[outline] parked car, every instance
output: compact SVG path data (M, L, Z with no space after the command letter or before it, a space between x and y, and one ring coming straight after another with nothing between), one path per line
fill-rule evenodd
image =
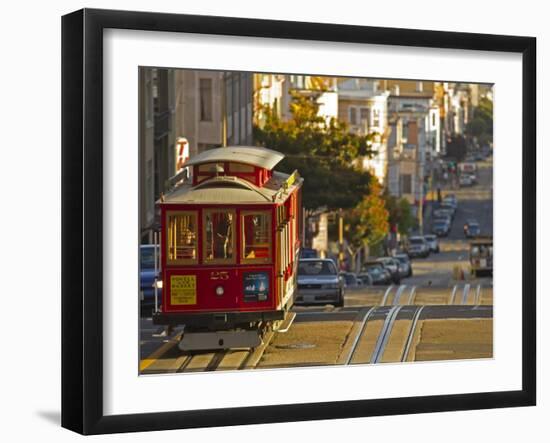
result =
M421 257L425 258L428 257L430 253L430 249L424 237L420 236L413 236L409 238L407 249L408 256L412 258L415 257Z
M438 240L436 235L425 235L424 238L425 238L427 242L431 252L439 253L440 252L440 248Z
M358 274L358 279L363 287L370 286L374 285L373 279L371 275L365 272Z
M308 248L301 248L300 251L300 258L318 258L318 252L316 249Z
M439 206L438 210L441 211L445 212L450 215L452 219L454 219L456 212L456 207L455 209L454 205L450 205L445 202L442 202Z
M448 207L442 207L435 209L433 212L433 218L435 219L448 218L450 224L451 223L452 223L454 211L452 210Z
M473 184L473 182L470 174L461 174L459 177L459 186L462 187L472 186Z
M155 272L155 250L156 248L157 266L157 272L159 268L159 250L158 245L147 244L145 245L140 245L140 303L142 310L147 310L154 307L155 299L154 295L155 291L154 286L156 277ZM162 298L162 288L159 287L157 292L159 303Z
M383 266L390 272L392 282L399 285L401 277L399 273L399 261L392 257L382 257L375 260L383 264Z
M413 274L412 266L409 258L407 254L396 254L395 259L399 261L399 272L401 277L411 277Z
M463 231L466 238L467 238L470 225L475 225L479 227L479 223L476 219L470 218L471 219L467 219L463 227ZM474 230L475 232L475 227Z
M431 230L432 233L439 237L446 236L449 234L451 226L449 220L446 218L441 218L433 220Z
M332 259L327 259L308 258L308 259L299 259L297 279L298 287L295 304L310 304L329 303L338 306L344 306L344 300L345 286L344 280L338 273L336 265Z
M451 206L456 210L458 207L458 200L455 194L448 194L443 198L442 203L445 205Z
M366 276L371 279L373 285L385 285L391 283L391 274L384 267L381 263L374 261L365 263L362 268L362 273L358 276L364 280Z
M355 289L359 288L363 286L363 284L362 280L358 278L357 274L352 272L341 272L340 274L344 281L346 289Z
M473 222L468 224L465 230L465 236L468 238L473 238L479 236L481 232L480 226L477 222Z

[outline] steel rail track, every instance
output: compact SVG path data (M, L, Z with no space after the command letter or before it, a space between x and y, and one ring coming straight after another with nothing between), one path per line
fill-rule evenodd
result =
M369 319L377 308L372 306L365 314L362 320L362 322L349 353L344 364L348 365L350 364L356 351L361 338L366 328L366 325Z
M411 326L406 340L403 352L401 358L400 362L404 362L407 360L414 336L419 319L421 314L425 307L425 305L417 306L411 322Z
M399 311L404 307L400 305L398 306L393 306L387 314L382 329L379 334L376 344L375 348L371 356L370 364L379 363L381 360L390 336Z

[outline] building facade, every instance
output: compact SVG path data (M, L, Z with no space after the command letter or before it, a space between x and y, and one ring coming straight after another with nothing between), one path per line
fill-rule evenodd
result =
M192 157L205 150L228 145L252 145L252 114L253 110L252 91L252 73L173 69L141 68L139 76L139 112L140 200L140 219L141 241L147 243L152 241L154 231L158 230L159 222L155 203L170 185L170 180L184 165L185 159ZM185 156L182 149L185 145Z
M338 114L339 120L347 124L351 132L363 136L372 135L372 144L373 156L360 159L363 169L372 171L382 185L386 185L388 169L388 152L387 148L388 128L388 91L380 90L380 82L376 80L362 79L339 79L338 84Z

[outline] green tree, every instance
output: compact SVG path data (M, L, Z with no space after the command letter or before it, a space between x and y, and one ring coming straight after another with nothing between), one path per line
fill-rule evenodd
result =
M399 234L406 234L415 226L416 222L412 212L411 206L407 199L403 198L399 199L394 196L389 195L386 191L383 196L388 213L389 213L388 220L390 228L397 227Z
M493 138L493 101L486 97L482 97L473 111L473 119L467 124L466 131L469 136L476 137L481 146L492 142Z
M365 195L356 207L347 211L344 216L344 229L346 239L352 248L356 250L367 244L371 248L382 243L389 230L389 218L390 214L386 206L384 197L382 193L382 188L375 176L372 176L369 183L370 189L369 194Z
M285 154L285 159L278 165L278 169L291 174L296 168L304 178L303 204L306 209L314 209L325 205L330 210L341 208L346 209L355 207L369 191L370 174L362 169L358 161L362 156L372 156L371 141L373 135L361 136L350 133L346 124L333 118L327 119L318 115L319 107L317 100L321 91L308 94L293 93L290 108L291 118L283 121L268 106L262 109L264 124L254 126L254 138L256 143Z

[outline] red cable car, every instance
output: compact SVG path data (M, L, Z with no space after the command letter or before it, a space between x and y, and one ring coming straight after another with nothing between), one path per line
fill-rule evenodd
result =
M192 158L187 164L192 170L191 178L183 180L177 176L173 179L180 182L159 202L161 211L160 274L163 289L160 307L155 307L153 321L170 329L178 325L185 326L179 348L185 350L254 347L260 344L263 331L286 320L288 311L293 303L302 227L301 212L301 188L303 180L296 171L290 175L272 170L283 158L282 154L265 148L237 146L208 150Z

